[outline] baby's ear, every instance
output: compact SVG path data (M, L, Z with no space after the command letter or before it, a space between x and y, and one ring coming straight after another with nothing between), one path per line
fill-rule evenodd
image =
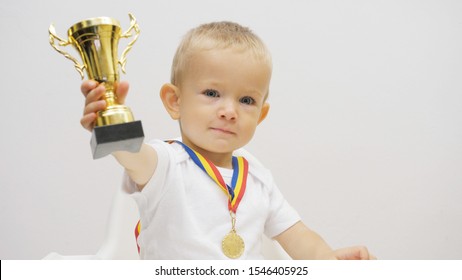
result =
M262 107L258 123L259 125L267 116L270 108L270 104L267 102L266 101Z
M175 85L168 83L163 85L160 91L160 97L163 103L165 108L171 117L172 119L177 120L180 118L179 101L179 89Z

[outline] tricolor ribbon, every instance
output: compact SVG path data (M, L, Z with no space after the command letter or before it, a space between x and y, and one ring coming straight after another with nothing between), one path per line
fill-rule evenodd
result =
M246 189L248 170L248 161L243 157L232 157L233 174L230 186L225 183L221 174L215 165L209 160L180 141L174 141L181 145L190 156L194 163L199 167L224 191L228 198L228 209L235 214Z
M135 233L135 239L137 247L138 252L140 255L140 247L138 243L138 237L141 231L141 226L140 219L136 225L134 233Z

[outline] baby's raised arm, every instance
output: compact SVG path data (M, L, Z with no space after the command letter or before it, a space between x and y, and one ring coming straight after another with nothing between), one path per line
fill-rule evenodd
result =
M157 153L152 147L144 143L138 153L132 153L124 151L113 152L112 154L125 169L130 177L138 186L140 190L148 183L157 166ZM107 104L101 98L105 91L104 86L94 81L88 80L90 81L84 81L81 85L81 91L85 98L85 102L83 115L80 121L82 126L89 131L93 130L97 116L97 112L106 108ZM127 82L120 82L117 87L116 92L119 104L123 104L128 93L129 85Z

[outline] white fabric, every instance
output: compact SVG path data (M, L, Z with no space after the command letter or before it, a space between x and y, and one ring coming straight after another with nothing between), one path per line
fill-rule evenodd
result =
M159 159L157 169L149 182L140 193L134 183L125 173L124 180L124 187L126 192L131 193L138 205L141 222L141 230L138 240L141 250L141 259L228 259L221 251L221 243L223 238L231 229L231 218L229 213L226 194L192 161L184 149L178 144L169 144L159 140L150 143L157 151ZM249 174L247 180L247 188L237 211L236 230L245 242L245 251L240 259L262 259L261 248L262 235L265 234L271 238L281 233L300 220L298 213L287 203L276 186L269 171L250 155L246 154L246 158L249 162Z

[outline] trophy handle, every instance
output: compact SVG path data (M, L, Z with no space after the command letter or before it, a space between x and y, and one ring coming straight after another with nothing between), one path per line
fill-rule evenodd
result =
M76 69L80 74L82 79L84 78L84 74L83 70L85 69L85 66L81 64L72 56L68 53L58 48L55 43L55 39L59 42L59 46L64 47L72 43L61 38L57 35L56 34L55 28L53 24L51 24L49 28L49 42L52 47L58 52L65 56L68 59L74 62L74 66Z
M125 72L126 74L125 67L127 61L127 57L126 59L127 54L131 49L134 44L137 40L139 36L140 32L140 30L135 17L130 13L129 14L130 20L130 24L131 24L129 29L121 35L121 38L128 38L132 36L132 29L135 33L135 35L133 39L127 46L123 52L119 61L117 62L120 64L122 71L125 75Z

